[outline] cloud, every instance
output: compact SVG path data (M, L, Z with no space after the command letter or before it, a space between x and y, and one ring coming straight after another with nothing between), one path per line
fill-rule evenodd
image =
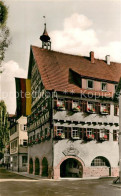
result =
M93 23L90 19L83 15L79 15L78 13L74 13L73 15L69 17L64 20L63 30L55 31L50 32L50 36L52 41L53 50L57 50L63 52L80 55L88 55L91 50L95 51L95 55L97 59L98 58L104 59L107 54L111 55L111 59L112 61L121 62L121 57L120 53L121 49L121 42L114 41L102 46L97 36L96 32L93 28ZM107 32L102 32L105 33Z
M26 70L21 69L18 64L19 63L17 63L13 61L9 61L9 62L3 64L3 70L4 70L2 74L1 81L1 89L2 95L1 93L2 98L5 102L7 106L7 109L9 113L13 114L15 113L16 105L16 99L15 82L15 77L27 78L26 77Z

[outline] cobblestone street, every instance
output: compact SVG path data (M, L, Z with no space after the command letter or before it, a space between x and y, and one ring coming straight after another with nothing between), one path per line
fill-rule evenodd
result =
M35 180L12 173L7 171L3 169L0 169L0 196L20 196L18 195L27 196L57 196L55 195L62 196L77 196L81 195L88 196L120 196L121 194L121 188L116 187L111 185L113 180L112 178L108 179L88 180L77 180L73 179L69 180L65 179L56 181L54 180L45 179Z

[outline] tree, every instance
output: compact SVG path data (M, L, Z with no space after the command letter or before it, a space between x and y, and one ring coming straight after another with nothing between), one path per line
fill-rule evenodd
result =
M9 136L8 123L8 115L5 103L4 101L0 101L0 152L1 150L1 153L4 148L7 143L8 145L9 140Z
M10 34L9 31L8 27L6 25L7 18L8 16L8 9L2 1L0 3L0 66L5 57L5 52L8 47L10 43L9 34Z
M4 25L7 19L8 15L8 9L2 1L0 3L0 24L1 26Z

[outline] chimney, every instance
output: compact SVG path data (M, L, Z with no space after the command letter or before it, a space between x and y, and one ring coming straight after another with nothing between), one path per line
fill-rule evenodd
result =
M90 57L91 63L94 63L94 52L92 50L90 53Z
M110 55L108 55L104 58L106 58L106 62L109 66L110 64Z

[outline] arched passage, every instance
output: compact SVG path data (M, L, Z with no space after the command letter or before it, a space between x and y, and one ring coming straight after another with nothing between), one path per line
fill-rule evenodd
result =
M46 158L44 157L42 161L42 176L47 177L48 177L48 162Z
M76 159L72 158L69 158L65 160L61 163L60 168L60 177L73 177L82 178L83 174L83 167L81 163Z
M40 163L38 158L36 158L35 161L35 175L39 175L40 173Z
M91 164L91 166L95 167L99 166L97 167L107 167L109 170L109 176L111 176L111 167L110 163L107 158L106 158L102 156L99 156L94 159L93 160Z
M33 160L34 159L30 158L29 163L29 173L32 174L33 172Z

